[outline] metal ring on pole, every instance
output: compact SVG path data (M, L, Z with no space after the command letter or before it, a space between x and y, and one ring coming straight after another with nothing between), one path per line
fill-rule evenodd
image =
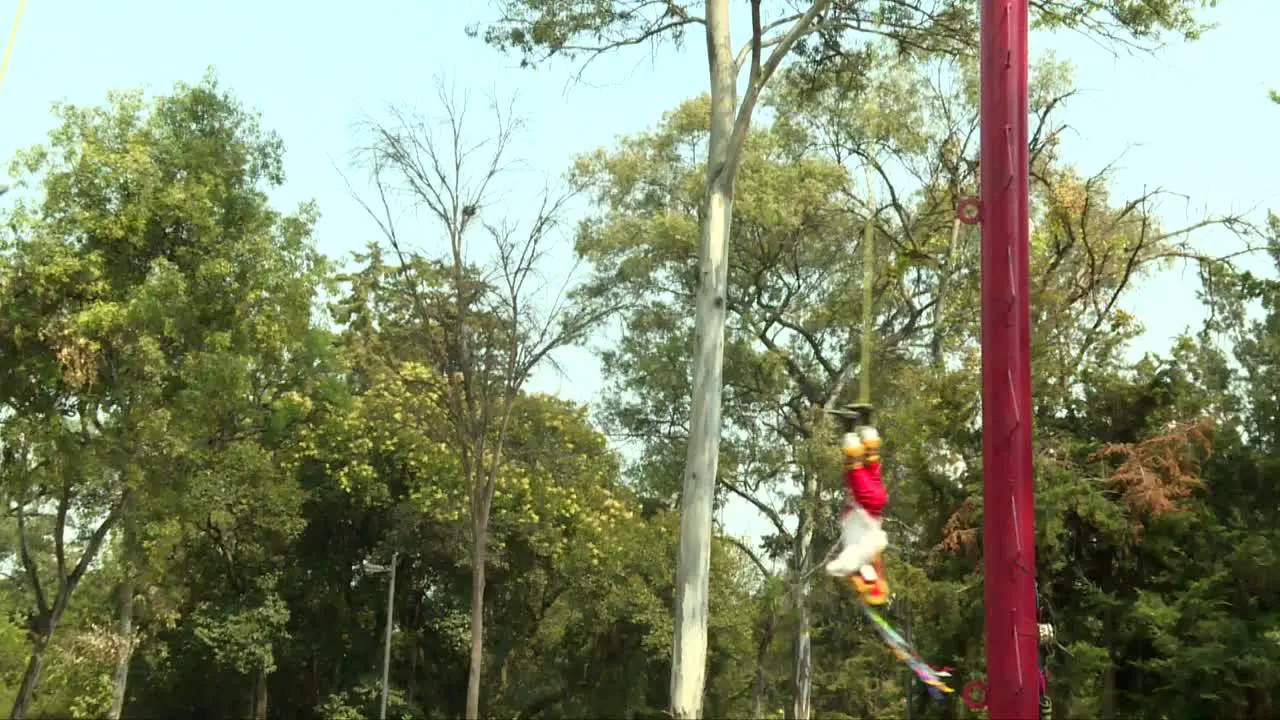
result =
M963 198L957 205L956 212L956 216L959 221L965 224L972 225L978 224L981 219L981 204L979 198Z
M987 695L987 687L985 681L981 680L973 680L966 684L962 690L962 697L967 707L973 711L981 711L987 709L986 695Z

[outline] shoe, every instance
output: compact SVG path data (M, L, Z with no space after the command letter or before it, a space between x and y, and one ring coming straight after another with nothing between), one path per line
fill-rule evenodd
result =
M878 606L886 604L889 598L889 590L883 568L882 557L878 553L871 565L863 567L859 573L850 576L851 583L862 599L869 605Z
M850 575L850 582L863 601L872 606L882 606L888 603L887 587L882 580L868 582L859 575L860 574Z

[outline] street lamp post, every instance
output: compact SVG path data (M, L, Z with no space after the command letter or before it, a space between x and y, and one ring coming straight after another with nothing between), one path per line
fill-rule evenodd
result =
M386 720L387 712L389 684L389 667L392 636L395 580L398 552L393 552L390 564L386 566L375 565L366 563L367 569L375 573L389 573L383 664L382 668L380 720Z

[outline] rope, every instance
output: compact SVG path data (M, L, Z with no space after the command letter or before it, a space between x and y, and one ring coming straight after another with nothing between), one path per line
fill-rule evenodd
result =
M864 226L863 255L862 331L859 370L859 405L870 406L871 393L870 370L872 351L872 328L874 320L873 307L873 287L875 274L874 221L874 189L870 167L866 168L868 218ZM838 538L828 550L823 559L802 572L793 584L797 585L805 582L819 569L834 557L840 545Z
M875 275L874 218L874 190L871 169L866 167L867 197L867 220L864 226L863 251L862 326L861 346L859 366L859 404L869 408L871 391L870 370L872 354L872 329L874 320L873 307L873 287ZM838 538L830 547L822 560L802 571L791 585L793 587L807 582L814 573L834 557L840 545Z
M0 62L0 85L3 84L16 42L17 35L19 28L25 9L27 0L19 0L18 8L8 40L3 58Z
M1048 658L1045 651L1046 643L1039 642L1040 647L1038 668L1039 720L1052 720L1053 714L1052 700L1048 691ZM1047 600L1040 592L1038 580L1035 584L1036 609L1038 628L1040 624L1047 624L1052 628L1052 609ZM1050 634L1049 652L1052 652L1052 644L1056 643L1056 639ZM1037 640L1044 640L1038 636Z
M873 299L873 286L875 275L874 222L875 213L874 206L874 190L870 168L866 168L868 216L864 228L863 251L864 275L863 279L862 318L862 335L860 365L859 404L870 405L871 387L870 370L872 351L872 331L874 316L872 311Z

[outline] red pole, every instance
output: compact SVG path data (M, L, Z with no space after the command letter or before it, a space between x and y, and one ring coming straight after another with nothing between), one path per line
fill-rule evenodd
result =
M981 37L981 152L980 175L982 234L982 344L984 508L984 590L987 666L987 703L990 720L1033 720L1038 717L1038 678L1035 588L1034 507L1030 378L1030 321L1028 287L1029 252L1027 114L1028 58L1027 54L1028 0L982 0Z

